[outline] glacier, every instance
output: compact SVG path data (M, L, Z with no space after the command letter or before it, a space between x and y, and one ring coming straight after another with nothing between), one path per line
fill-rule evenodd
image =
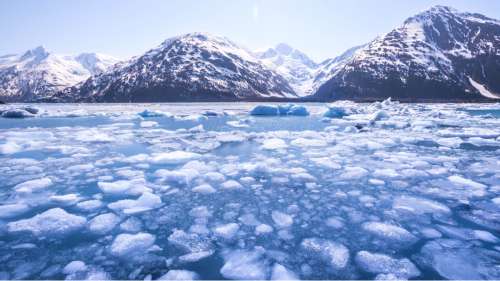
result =
M139 104L37 104L35 108L27 104L0 105L0 127L0 279L278 279L500 279L500 104L404 104L388 100L384 102L357 104L350 102L280 104L239 103Z

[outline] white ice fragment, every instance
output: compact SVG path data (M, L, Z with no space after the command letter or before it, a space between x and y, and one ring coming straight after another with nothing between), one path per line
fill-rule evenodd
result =
M229 240L235 237L239 229L239 225L236 223L228 223L230 224L221 225L214 228L213 229L214 234L219 237Z
M405 279L417 277L420 275L420 272L414 264L409 260L405 258L403 259L394 259L389 256L381 254L376 253L372 253L365 251L361 251L356 254L355 260L358 266L363 270L370 273L377 274L383 273L384 274L393 274L399 278Z
M342 269L346 267L349 261L349 249L342 244L334 242L329 240L317 238L306 238L301 243L301 247L308 252L314 256L316 255L322 260L330 265L333 269L338 270Z
M245 280L262 280L267 279L267 273L268 269L265 263L262 259L262 252L257 250L251 251L236 250L224 256L225 263L219 272L223 275L222 276L228 279Z
M204 177L207 181L215 183L220 183L225 181L225 177L223 174L216 172L209 172L205 174Z
M290 227L293 223L293 217L289 215L279 211L273 211L271 216L274 222L278 228L285 228Z
M259 224L255 229L255 233L256 235L260 235L269 233L273 232L273 228L269 225L265 224Z
M89 200L85 201L77 203L76 207L82 210L90 212L98 209L103 205L102 201L98 200Z
M112 244L110 248L110 253L115 256L119 257L138 256L145 254L154 245L155 241L155 236L148 233L139 233L135 234L119 234L115 239Z
M201 155L197 153L190 152L184 151L172 151L174 152L160 153L156 154L151 158L152 163L157 164L180 164L184 163L201 158Z
M365 177L369 174L367 170L363 168L359 167L345 167L343 172L339 175L339 179L344 180L350 180L359 179Z
M491 243L497 243L500 241L496 236L491 233L487 231L479 230L474 230L473 232L475 237L480 240Z
M451 211L447 206L438 202L431 200L418 197L409 196L403 195L395 199L393 204L393 208L397 210L402 210L421 215L425 213L432 213L430 214L436 213L449 214Z
M91 220L90 219L89 224L88 226L89 230L95 234L97 234L102 235L107 233L114 229L116 225L120 222L120 218L114 214L112 213L105 213L107 214L102 214L95 217Z
M3 144L0 144L0 154L13 154L19 152L23 149L22 146L17 144L16 142L10 142L10 141Z
M29 193L38 191L42 189L44 189L52 185L53 183L51 179L49 178L39 178L41 179L30 180L19 184L14 187L15 190L20 193Z
M53 208L31 218L12 222L7 224L9 232L20 232L27 231L32 233L37 236L58 235L65 235L84 227L87 221L84 217L82 217L68 213L64 210L60 208Z
M140 123L140 127L143 128L150 128L158 126L158 123L154 121L143 121Z
M75 272L80 272L85 271L88 269L87 265L82 261L73 261L69 263L63 268L63 273L67 275L77 273Z
M113 195L138 195L151 190L146 187L143 179L135 179L133 180L121 180L113 182L98 182L98 187L105 193Z
M323 147L328 145L328 144L325 140L321 139L302 138L298 138L291 141L291 145L299 147Z
M221 188L225 189L226 190L234 190L239 189L244 187L238 182L234 180L229 180L221 184Z
M161 198L158 196L149 192L145 192L136 200L124 199L126 200L120 200L109 204L107 207L115 211L121 211L125 214L135 214L149 211L156 208L160 207L162 204Z
M367 222L362 224L362 228L366 231L371 233L381 238L402 242L412 243L416 242L417 238L412 234L405 229L401 227L392 224L380 222Z
M158 280L186 280L184 281L193 280L197 280L199 279L199 275L195 272L186 270L169 270L165 275L161 276Z
M263 142L262 149L269 150L274 150L286 148L288 146L285 141L281 140L283 139L274 138L272 139L267 139Z
M50 196L50 200L55 203L69 205L69 204L73 204L79 201L80 199L78 195L76 194L67 194L63 195L56 195Z
M469 179L467 179L457 175L453 175L448 177L448 180L453 183L456 184L464 186L468 186L479 189L483 189L487 187L485 185L474 181Z
M30 210L29 206L25 204L19 203L13 203L15 204L10 204L0 205L0 219L7 219L16 217Z
M179 257L179 261L185 263L189 263L196 262L203 259L213 255L214 251L213 250L209 250L207 251L203 251L190 253L183 255Z
M207 184L202 184L197 186L193 188L192 187L192 191L197 193L204 194L209 194L214 193L217 191L211 185Z
M293 272L282 265L278 263L275 263L273 267L271 276L271 280L300 280L300 278Z

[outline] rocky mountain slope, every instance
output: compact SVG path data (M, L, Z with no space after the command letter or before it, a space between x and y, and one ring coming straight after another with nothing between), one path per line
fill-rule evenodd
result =
M349 59L331 69L327 75L329 79L319 87L313 97L317 100L334 100L338 99L365 100L380 100L389 97L405 101L482 101L500 98L500 21L488 18L479 14L463 13L448 7L437 6L406 20L403 25L376 39L360 49L356 50Z
M0 56L0 100L7 102L31 101L46 97L89 78L91 75L95 75L104 71L117 62L117 60L109 56L100 54L90 53L82 54L75 56L52 54L42 47L38 47L30 50L21 55L10 55Z
M265 66L248 51L225 38L202 33L192 33L166 40L158 47L151 50L140 56L118 65L103 74L93 76L83 83L69 88L55 96L53 100L61 100L93 102L156 102L179 101L224 101L247 100L268 100L288 98L295 98L296 94L285 78Z

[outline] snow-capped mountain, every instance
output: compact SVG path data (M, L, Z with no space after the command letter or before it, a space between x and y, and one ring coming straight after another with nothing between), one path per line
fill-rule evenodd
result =
M261 60L266 66L274 70L284 77L290 84L299 96L306 96L311 94L311 84L315 76L315 72L319 65L316 63L306 55L300 51L291 47L283 42L274 47L261 52L255 52L255 56Z
M93 76L83 83L67 89L53 98L57 100L84 101L95 102L144 102L187 101L226 101L295 98L296 94L285 78L265 66L248 51L225 38L202 33L191 33L166 40L159 46L140 56L118 65L105 73Z
M28 51L21 55L6 55L0 57L0 100L8 102L29 101L35 100L46 97L65 88L76 84L86 79L107 69L118 61L110 56L100 54L90 53L81 54L76 56L54 54L50 53L41 46Z
M362 48L355 51L351 58L333 68L328 75L329 79L319 88L314 97L320 100L343 99L366 100L378 100L388 97L410 101L478 101L500 98L500 21L488 18L480 14L462 13L449 7L437 6L404 21L403 25L376 39Z

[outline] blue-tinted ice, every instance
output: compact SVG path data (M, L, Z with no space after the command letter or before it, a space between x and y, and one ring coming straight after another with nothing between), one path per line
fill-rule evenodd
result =
M249 114L256 104L191 104L37 105L38 112L12 112L0 119L0 279L348 279L500 279L500 105L402 104L387 101L373 104L336 103L331 105L315 104L294 107L298 115L254 116ZM24 107L4 105L1 110Z

